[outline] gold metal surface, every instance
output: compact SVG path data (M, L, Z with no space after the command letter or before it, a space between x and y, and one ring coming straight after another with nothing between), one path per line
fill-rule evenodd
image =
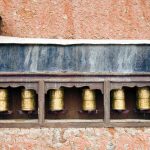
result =
M35 91L33 90L29 90L23 89L21 94L22 98L34 98L35 96Z
M7 89L0 89L0 112L7 111L8 111L8 93Z
M82 106L83 111L92 111L96 110L96 103L95 92L93 90L87 89L83 89L82 96L83 103Z
M114 90L113 93L113 99L116 99L114 100L119 99L125 99L125 94L123 89L116 89L118 90Z
M137 98L140 99L149 99L150 97L150 91L148 87L139 87L137 90Z
M21 109L24 111L31 111L35 110L35 92L32 90L22 90L21 95L22 100L21 103Z
M150 89L147 87L141 87L137 89L137 109L142 110L149 110L150 108Z
M7 99L8 97L8 93L7 89L0 89L0 99Z
M142 110L149 110L150 108L150 99L138 99L137 102L137 109Z
M125 100L113 100L113 102L112 106L113 110L125 110L126 109L125 104Z
M53 111L60 111L64 109L64 91L61 87L60 89L55 89L50 92L50 110Z
M125 100L125 94L123 89L118 89L113 91L112 100L112 109L117 110L125 110L126 109Z

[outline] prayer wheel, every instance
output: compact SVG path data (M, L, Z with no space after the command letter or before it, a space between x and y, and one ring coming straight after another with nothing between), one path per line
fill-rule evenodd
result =
M82 96L82 103L83 101L82 106L82 110L85 111L92 111L96 110L96 104L95 91L93 90L87 89L83 89Z
M28 90L24 89L23 91L22 89L21 95L21 99L22 99L21 103L21 107L22 111L34 111L35 109L35 99L36 95L35 97L35 91L33 90Z
M57 89L51 90L50 95L50 106L49 107L51 111L60 111L64 109L64 91L61 87L60 89Z
M150 91L148 87L141 87L137 89L137 109L142 110L149 110L150 108Z
M7 89L0 89L0 112L8 111L8 93Z
M115 110L125 110L126 109L125 102L125 94L123 89L117 89L113 91L112 96L112 109Z

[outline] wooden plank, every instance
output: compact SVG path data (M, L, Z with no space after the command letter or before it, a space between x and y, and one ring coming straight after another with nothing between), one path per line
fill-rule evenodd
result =
M103 82L87 82L87 80L80 82L70 82L72 81L68 82L61 82L61 79L59 83L58 81L56 82L46 82L45 85L45 93L50 89L58 89L63 86L63 87L67 87L69 88L74 87L79 88L87 86L91 89L95 90L96 89L101 90L102 94L103 92Z
M74 77L72 76L79 77L83 76L86 77L90 77L97 76L102 77L106 76L111 77L111 76L116 77L134 77L132 76L137 77L150 76L150 72L137 72L127 73L115 72L117 73L111 72L78 72L72 71L74 72L64 72L66 73L62 72L35 72L37 73L33 72L0 72L0 76L2 77L7 76L5 77L12 76L12 77L19 76L24 76L24 77L28 76L33 77L37 76L39 77L44 75L46 77L51 76L55 77L64 76L70 76Z
M104 121L106 125L109 124L110 120L110 81L106 80L105 82L104 80Z
M78 121L80 122L76 121L72 122L65 120L67 121L63 120L65 121L60 121L62 122L58 121L58 122L56 121L52 122L54 121L49 122L45 122L42 126L42 127L46 127L59 128L66 128L71 127L75 128L73 127L78 128L82 128L95 127L93 128L105 127L105 124L103 122L97 121L91 121L93 120L89 121L87 121L83 122L85 121L82 122Z
M38 95L39 109L38 111L39 123L41 126L44 122L45 112L45 85L43 80L39 81L39 88Z
M150 86L150 81L144 82L139 81L141 82L138 81L138 82L131 81L133 82L111 82L111 90L114 89L121 89L123 87L131 87L131 88L135 87L139 87Z
M106 75L101 74L93 75L95 74L85 75L81 73L81 75L77 74L72 75L66 74L62 74L55 75L51 73L47 74L38 74L40 73L34 74L18 74L20 73L13 75L15 74L11 73L6 74L0 73L0 82L13 83L13 82L18 83L20 82L25 83L32 82L30 83L36 82L40 80L43 80L47 82L58 82L56 83L63 82L71 82L69 83L76 82L81 82L79 83L86 82L102 82L105 80L109 80L112 82L117 83L128 82L126 83L133 82L142 83L146 82L150 82L150 75L148 74L144 74L142 75L138 73L136 74L127 75L125 74L120 75L118 74L115 75L111 74L110 75L106 74Z
M0 123L0 128L36 128L41 126L37 123Z
M110 123L118 123L116 122L123 123L127 123L128 121L128 123L132 122L139 123L150 123L150 120L138 119L118 119L120 120L116 119L114 119L110 121L112 122Z
M134 119L133 122L123 122L125 123L120 122L116 122L110 123L108 127L135 127L133 128L138 127L150 127L150 122L134 122Z

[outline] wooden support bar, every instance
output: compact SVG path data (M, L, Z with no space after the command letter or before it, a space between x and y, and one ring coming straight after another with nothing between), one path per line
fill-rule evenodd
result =
M104 80L104 122L106 125L107 126L109 124L110 120L110 81L106 80L105 82Z
M44 82L43 80L41 81L39 81L39 87L38 98L39 106L38 113L39 119L39 123L41 126L44 122L45 112L45 105L44 107L45 101L45 91L44 87L45 89Z

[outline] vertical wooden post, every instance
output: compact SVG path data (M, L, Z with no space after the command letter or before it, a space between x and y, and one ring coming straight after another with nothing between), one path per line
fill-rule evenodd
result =
M110 119L110 81L106 80L105 82L104 80L104 122L106 125L107 127L109 125Z
M44 122L45 114L45 92L44 81L39 81L39 85L38 98L39 109L38 109L39 123L41 126Z

